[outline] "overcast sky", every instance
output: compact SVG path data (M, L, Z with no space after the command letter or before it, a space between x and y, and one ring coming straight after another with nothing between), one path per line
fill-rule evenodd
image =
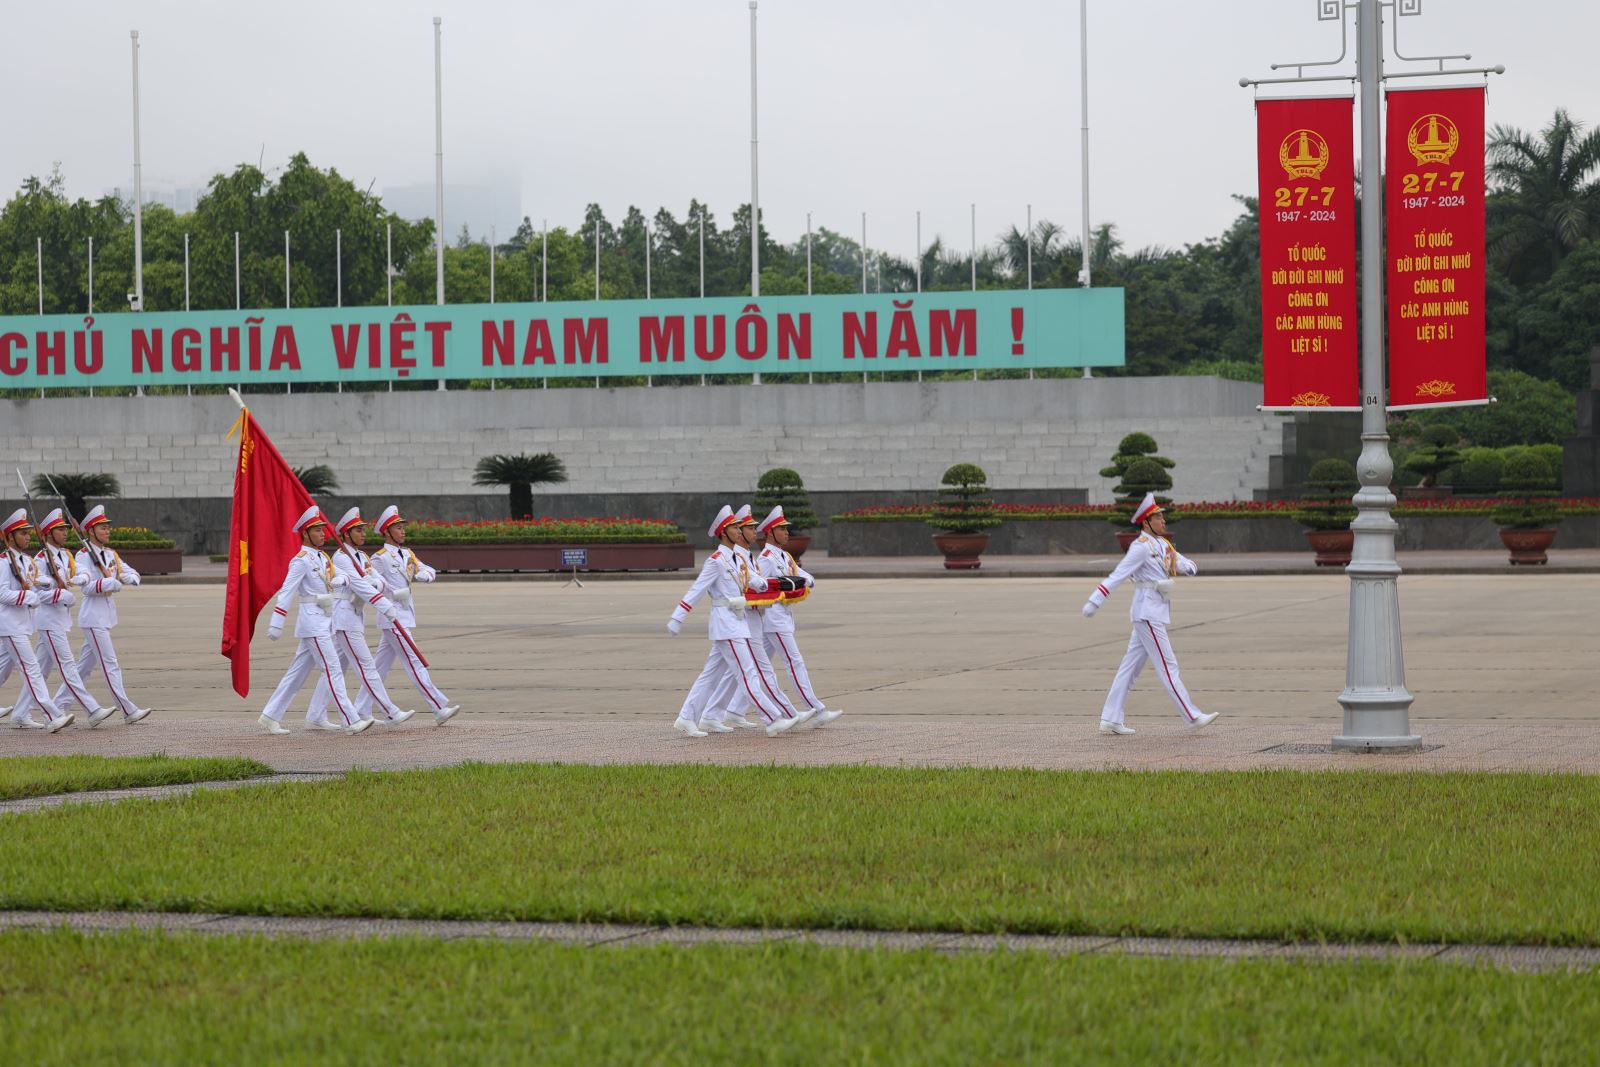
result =
M146 185L195 185L244 161L281 165L294 150L376 191L433 181L433 15L444 16L445 181L518 187L524 214L575 226L587 201L598 201L615 221L630 204L682 214L691 196L707 200L722 219L749 197L749 18L746 0L455 0L277 0L263 5L197 0L75 0L7 7L8 60L0 66L0 186L7 190L60 161L70 195L93 198L132 179L129 29L141 30L142 148ZM869 245L909 256L914 246L914 210L922 210L924 235L966 246L969 204L976 202L979 241L989 241L1026 211L1080 229L1079 15L1077 0L764 0L760 4L761 203L768 230L785 242L804 234L805 217L856 237L866 210ZM1253 111L1240 75L1268 76L1271 62L1332 58L1340 48L1336 25L1315 20L1316 0L1091 0L1089 12L1092 218L1115 222L1129 245L1179 245L1218 234L1237 213L1229 194L1254 191ZM1538 129L1563 105L1581 120L1600 121L1593 47L1600 34L1600 5L1576 0L1426 0L1422 16L1401 21L1401 49L1411 53L1472 51L1475 64L1508 66L1490 85L1488 122ZM462 220L446 207L446 230L454 235Z

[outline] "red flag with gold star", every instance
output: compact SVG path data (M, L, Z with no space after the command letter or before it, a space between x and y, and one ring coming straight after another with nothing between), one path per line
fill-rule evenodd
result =
M259 613L275 596L285 578L291 560L300 547L300 538L292 528L295 521L314 501L246 408L233 428L240 438L231 515L229 565L220 653L231 660L233 689L241 696L249 695L250 645Z

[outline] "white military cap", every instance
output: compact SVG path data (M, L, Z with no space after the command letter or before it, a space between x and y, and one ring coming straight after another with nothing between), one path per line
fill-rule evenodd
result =
M353 507L344 514L335 528L337 533L342 536L352 527L366 524L362 518L358 507Z
M782 505L776 505L758 527L758 532L765 534L774 527L780 525L788 525L788 521L784 515Z
M310 527L318 524L326 525L327 521L317 506L313 506L305 510L293 526L294 533L302 533Z
M724 505L717 514L708 531L710 537L714 539L719 538L724 529L735 522L735 514L730 506Z

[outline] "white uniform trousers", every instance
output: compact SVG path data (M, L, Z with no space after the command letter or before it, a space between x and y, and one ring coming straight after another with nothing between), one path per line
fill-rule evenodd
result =
M53 721L64 714L51 699L33 649L27 637L0 636L0 686L7 681L14 669L23 676L23 692L43 708L48 718ZM27 712L27 707L19 700L10 718L14 722L20 722Z
M281 721L288 707L313 672L318 672L329 686L335 703L347 726L358 720L347 694L341 665L332 637L301 637L295 656L288 669L266 704L263 714L274 721Z
M1202 712L1194 704L1182 682L1177 661L1168 638L1165 625L1146 621L1138 621L1133 624L1133 630L1126 653L1119 667L1103 707L1101 719L1116 723L1123 723L1125 701L1137 677L1147 662L1155 664L1155 672L1179 714L1186 723L1193 723Z
M397 659L405 665L406 673L417 690L436 713L449 705L448 699L433 683L428 669L419 659L407 643L391 628L382 627L379 647L374 656L377 679L384 683ZM372 694L364 687L356 701L358 713L369 718Z
M764 695L781 708L785 717L795 718L797 711L782 690L768 654L760 613L750 612L748 620L752 640L746 644L755 658ZM740 715L750 702L735 679L730 679L715 708L714 721L719 721L728 714Z
M82 706L87 713L98 710L100 703L88 693L79 673L67 633L51 630L40 630L34 652L40 667L41 679L47 681L53 669L59 671L65 683L63 687L69 698ZM35 703L29 687L25 686L13 714L13 718L20 719L29 715ZM56 699L58 709L62 707L63 701Z
M363 719L372 718L370 709L374 699L388 719L392 720L402 713L390 698L363 633L335 629L331 636L343 668L354 671L361 681L362 689L354 705L357 715ZM308 724L325 720L332 693L325 680L319 677L305 718Z
M139 709L124 690L122 672L109 630L102 628L84 628L83 645L76 664L79 677L93 677L97 674L104 679L118 707L126 717ZM75 699L68 684L64 684L54 693L54 701L67 708ZM86 705L84 711L94 710Z
M803 657L793 634L768 630L764 632L768 659L777 664L780 670L786 669L800 697L812 711L822 710L825 706L815 695Z
M768 723L787 717L794 717L794 713L775 686L764 679L760 667L761 657L756 654L749 637L714 641L715 654L722 660L721 674L707 687L704 719L720 723L730 708L737 712L748 704L754 704ZM703 679L712 666L709 658L706 670L701 673Z
M724 658L720 648L721 642L714 642L710 645L706 662L700 674L692 685L680 710L679 720L696 724L714 708L720 709L720 704L713 703L714 696L723 689L723 684L727 674Z

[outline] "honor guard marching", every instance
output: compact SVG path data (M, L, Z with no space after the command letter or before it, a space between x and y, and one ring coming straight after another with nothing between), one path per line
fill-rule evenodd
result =
M761 711L769 737L783 733L804 720L790 716L766 691L746 620L747 590L764 593L769 584L751 565L747 556L734 551L742 539L733 510L724 504L707 532L719 545L706 559L697 579L677 605L667 624L668 633L675 636L700 599L709 596L712 605L708 620L708 636L712 644L705 665L690 690L673 728L690 737L706 737L708 732L699 728L698 722L709 710L723 706L712 701L727 684L742 688L746 698ZM731 732L732 728L718 722L719 732Z
M291 600L299 598L294 635L300 640L294 659L258 719L269 735L290 733L280 724L286 709L312 673L319 671L344 722L346 733L358 733L372 725L372 720L361 718L350 703L337 650L331 635L336 591L349 584L320 549L327 536L327 522L315 505L302 514L292 528L302 537L302 545L293 558L284 582L277 595L268 632L269 639L276 641L281 637Z
M808 596L815 583L813 578L788 551L790 525L780 505L775 507L756 529L766 542L756 559L762 575L770 579L791 578L803 583L794 596L787 596L766 608L762 621L766 657L781 669L786 668L801 698L814 714L814 726L819 727L843 715L843 709L829 709L816 697L805 662L795 638L795 621L790 606Z
M796 725L813 717L814 710L798 711L783 692L773 669L765 638L764 613L780 601L781 597L775 596L754 602L747 600L745 617L765 693L783 709L786 717L799 719ZM716 732L729 732L716 729L717 724L731 723L735 726L751 727L755 725L743 713L748 703L737 680L725 676L704 718L713 725L706 727ZM735 514L737 534L734 547L744 565L757 574L763 574L753 552L757 536L756 524L750 504L744 504ZM768 582L776 591L779 587L777 581ZM788 586L796 583L782 582Z
M1125 724L1124 705L1132 685L1147 661L1157 665L1156 675L1188 727L1199 729L1214 720L1218 713L1205 713L1198 709L1181 681L1178 664L1167 634L1170 617L1170 597L1177 576L1192 576L1198 571L1195 563L1178 552L1166 537L1166 519L1152 492L1147 494L1132 519L1142 530L1112 574L1096 587L1083 608L1083 615L1091 618L1121 582L1132 579L1135 589L1130 612L1133 628L1128 647L1102 708L1100 731L1109 734L1132 734L1136 731Z
M408 676L417 690L433 709L436 726L443 726L460 711L459 705L450 702L434 683L419 650L409 636L416 628L414 585L432 583L436 577L434 569L422 563L413 551L406 547L406 521L393 504L380 514L376 529L385 542L370 558L371 567L381 579L397 612L382 628L379 646L374 658L378 679L386 681L395 660L403 661ZM368 715L373 693L364 689L357 699L357 708Z
M111 633L119 622L115 596L125 589L138 587L142 582L139 573L125 563L117 552L109 546L112 528L104 507L96 504L84 517L81 526L84 543L74 560L76 568L87 576L78 613L78 625L83 634L83 646L76 665L79 676L103 679L128 725L149 717L150 709L138 707L124 689L123 675ZM54 694L54 701L64 708L79 700L70 684L64 683ZM85 713L93 710L85 703Z
M0 563L0 685L4 684L15 669L22 677L22 689L46 712L47 722L41 723L27 715L25 706L19 703L20 715L13 711L10 726L20 729L48 729L52 734L72 724L75 716L61 711L50 698L30 640L35 631L34 610L42 601L54 599L59 590L43 594L38 590L36 562L28 550L32 527L24 510L20 509L10 515L0 527L0 539L4 546L4 559Z
M73 622L71 609L76 601L84 597L84 587L90 584L90 577L77 563L74 554L64 547L69 526L61 508L47 514L37 532L44 546L35 558L38 590L41 598L34 617L38 638L35 653L44 679L48 680L52 669L60 672L67 694L87 711L89 727L94 728L113 714L115 709L101 706L89 693L80 675L69 637ZM33 702L31 693L25 688L14 712L19 719L28 717ZM136 717L129 716L129 721L138 721L149 713L144 709L136 709Z
M374 701L384 713L381 725L399 725L414 715L412 710L401 710L390 698L366 640L366 609L370 604L378 614L380 630L394 626L398 613L395 603L387 594L384 582L373 570L365 554L355 550L365 543L366 524L357 508L350 508L335 528L339 543L332 556L335 573L346 580L336 595L332 624L332 634L339 658L345 668L356 672L362 683L361 699L356 700L355 710L362 719L372 719L370 708ZM307 727L337 731L343 728L328 721L326 713L332 692L326 680L319 677L307 713Z

